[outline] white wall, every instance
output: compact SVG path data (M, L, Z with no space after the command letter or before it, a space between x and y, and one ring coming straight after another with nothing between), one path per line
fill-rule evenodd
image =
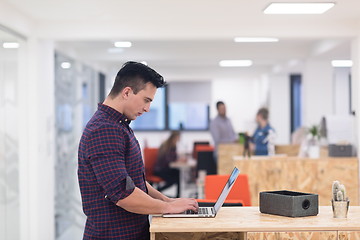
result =
M20 235L18 230L20 226L20 215L19 206L20 202L19 197L19 139L18 134L19 110L18 93L17 89L18 85L18 63L17 59L18 51L17 49L4 49L0 46L0 132L0 239L19 239ZM5 39L3 33L0 28L0 41Z
M270 113L269 119L270 123L276 131L276 144L290 144L290 79L289 75L285 74L280 75L269 75L269 82L270 88L269 90L270 96L269 115Z
M353 63L353 66L351 70L352 78L352 110L356 112L356 124L357 150L358 156L359 158L360 147L360 143L359 139L360 133L360 116L359 118L360 110L360 100L359 95L360 89L360 85L359 81L360 77L360 60L359 62L360 56L360 33L359 33L357 38L353 40L351 51L351 55ZM360 165L359 167L359 173L360 171ZM360 32L360 28L358 31ZM360 175L359 178L360 180Z
M303 117L302 121L303 125L308 127L315 124L319 124L321 119L324 115L333 114L333 69L329 61L315 60L309 60L305 63L305 67L302 75L303 95Z
M334 68L333 83L334 84L333 89L333 102L334 114L339 115L349 115L350 111L350 88L349 79L351 72L351 68Z
M215 117L217 113L215 103L220 100L226 104L227 110L227 116L231 119L235 132L242 132L247 131L251 132L256 128L255 120L255 116L257 111L264 103L260 101L263 99L261 88L262 90L262 82L260 78L247 78L243 79L240 75L238 79L228 80L217 79L213 81L212 86L211 118Z
M360 74L360 34L359 32L359 36L352 41L351 50L351 58L353 62L353 65L351 69L352 79L352 111L356 111L356 115L359 116L360 112L359 110L360 106L359 102L360 98L358 97L359 93L360 83L359 84ZM360 32L360 28L358 31ZM359 130L360 132L360 127Z
M20 191L21 239L38 240L51 240L55 238L54 225L54 149L55 130L54 127L54 49L52 41L41 41L35 38L31 38L19 51L21 51L19 85L19 108L21 113L19 117L20 147Z

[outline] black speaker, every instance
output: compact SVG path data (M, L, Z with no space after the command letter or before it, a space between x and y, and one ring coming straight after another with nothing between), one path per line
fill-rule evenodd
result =
M283 191L260 192L260 212L263 213L292 217L316 216L318 213L318 194L313 194L305 193L282 190Z

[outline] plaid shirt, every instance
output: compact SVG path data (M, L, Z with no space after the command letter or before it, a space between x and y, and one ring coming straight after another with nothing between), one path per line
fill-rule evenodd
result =
M78 175L83 206L83 210L87 218L83 239L135 239L137 240L149 238L149 226L148 215L142 215L129 212L116 205L118 201L127 197L133 192L135 186L145 192L147 192L144 174L144 167L139 145L129 125L130 121L123 115L117 111L103 104L99 104L97 111L88 123L84 131L80 142L78 154Z

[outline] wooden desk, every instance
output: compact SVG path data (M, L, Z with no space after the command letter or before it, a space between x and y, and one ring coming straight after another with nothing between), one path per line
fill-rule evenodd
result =
M360 207L356 206L350 206L347 219L335 219L332 215L332 211L329 205L324 207L320 207L318 216L305 217L299 218L293 218L264 214L260 213L258 207L223 207L215 218L171 218L153 217L150 228L151 240L157 240L170 239L174 240L187 239L245 239L249 240L256 239L289 239L300 240L304 239L308 240L317 239L340 239L344 240L351 239L360 239Z

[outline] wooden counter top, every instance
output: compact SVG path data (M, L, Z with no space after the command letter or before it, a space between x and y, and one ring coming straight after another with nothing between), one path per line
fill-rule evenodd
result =
M360 231L360 206L350 206L347 219L337 219L332 217L332 210L330 206L319 207L319 213L317 216L294 218L285 217L260 213L258 207L223 207L215 218L171 218L153 217L150 228L150 233L165 232L275 232L318 231Z
M289 156L282 154L277 154L279 155L269 156L256 156L256 155L249 157L251 158L240 156L242 155L237 155L233 156L233 161L250 161L252 160L257 161L268 160L272 160L297 161L336 161L340 160L349 161L347 160L357 161L357 157L329 157L313 158L297 157L293 156Z

